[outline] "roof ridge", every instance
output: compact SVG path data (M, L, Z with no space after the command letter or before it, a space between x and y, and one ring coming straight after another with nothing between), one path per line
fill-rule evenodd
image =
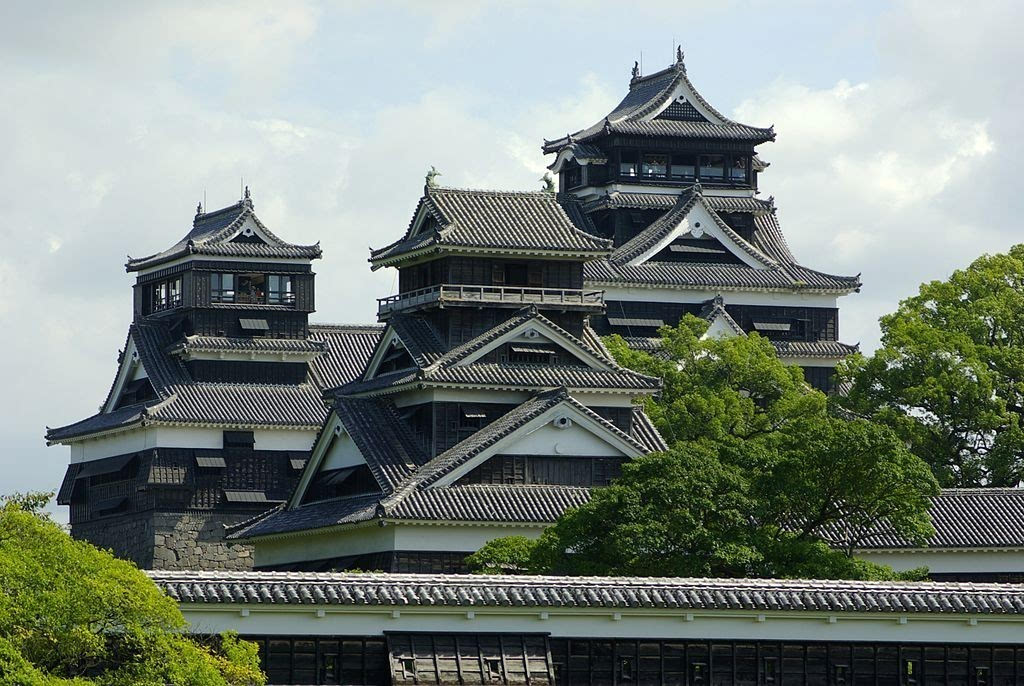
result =
M309 328L330 329L364 329L368 331L381 331L385 326L384 324L355 324L324 322L311 322L308 324Z

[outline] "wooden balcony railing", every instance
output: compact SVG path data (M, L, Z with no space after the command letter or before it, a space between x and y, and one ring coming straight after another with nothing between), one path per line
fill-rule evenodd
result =
M420 308L434 303L507 306L521 306L533 304L571 309L599 310L604 304L604 290L561 289L515 286L453 285L437 285L378 299L378 315L386 315L392 312Z

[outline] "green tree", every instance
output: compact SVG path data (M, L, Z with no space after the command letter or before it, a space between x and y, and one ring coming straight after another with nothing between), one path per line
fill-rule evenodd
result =
M45 506L46 499L33 494L8 498L0 509L0 630L0 684L74 684L83 686L263 684L255 645L226 634L208 645L193 640L185 631L187 625L175 602L164 594L136 567L86 543L74 540L50 519L28 510Z
M676 327L663 327L659 332L662 343L662 354L654 355L631 349L622 338L616 335L607 339L607 347L620 364L663 379L663 388L658 398L648 400L645 408L669 444L706 438L718 441L757 438L778 431L791 422L804 417L823 416L827 404L825 395L808 390L800 368L783 365L770 341L758 335L701 339L708 326L707 321L687 314Z
M707 323L689 316L676 327L662 328L663 355L653 355L630 349L621 338L612 337L607 345L621 364L665 379L663 392L648 404L648 411L671 445L669 451L630 460L612 486L594 491L589 503L566 513L536 541L510 543L507 538L489 543L470 559L476 570L523 569L534 573L849 578L895 578L894 570L855 559L852 553L867 536L881 527L920 543L933 533L928 515L929 500L939 489L927 465L912 454L889 427L833 413L825 396L804 384L801 370L781 364L771 343L755 334L727 339L702 339Z
M911 451L927 462L943 486L1017 486L1024 476L1024 291L1024 245L1017 245L1006 254L982 256L965 269L954 272L948 280L922 284L918 294L902 301L896 312L881 318L882 345L871 357L855 356L840 366L840 374L852 387L841 403L849 411L891 427L910 447Z

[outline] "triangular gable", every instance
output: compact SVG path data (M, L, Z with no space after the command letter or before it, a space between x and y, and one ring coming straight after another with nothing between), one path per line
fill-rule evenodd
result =
M776 263L737 234L721 218L708 204L702 195L698 195L696 200L684 215L676 219L668 229L653 225L644 231L660 231L661 235L647 247L626 262L624 266L637 266L645 263L681 237L700 239L706 236L713 239L746 265L756 269L769 269L777 267Z
M138 349L133 336L129 335L127 339L125 348L116 374L114 383L101 409L102 414L109 413L115 409L130 383L135 381L148 378L148 374L140 357Z
M366 381L373 379L380 373L388 373L404 367L398 367L381 372L382 366L401 363L396 360L406 355L410 363L406 368L410 369L416 367L416 361L411 352L401 339L394 327L389 325L381 337L375 350L368 363L362 379Z
M701 339L726 338L730 338L745 334L732 317L724 310L715 310L708 319L709 323L708 328L702 336Z
M324 425L312 450L311 457L307 461L299 480L288 503L288 509L296 508L302 503L311 484L320 472L368 465L367 461L337 414L332 412Z
M249 214L242 222L233 235L225 239L230 242L253 243L258 243L267 244L271 243L271 239L267 234L264 228L256 221L254 216Z
M682 120L695 121L704 121L719 125L730 125L736 123L715 109L697 91L687 76L685 69L681 63L677 63L678 76L670 92L663 97L657 106L644 113L640 119L649 121L656 118L683 118L675 115L675 111L685 108L687 116Z
M535 346L539 344L552 345L570 353L590 368L600 370L616 370L616 366L599 355L584 348L582 342L576 340L567 332L561 331L540 315L534 315L453 363L458 366L470 365L484 357L490 352L507 343L521 343Z
M431 488L450 485L496 454L516 454L588 457L619 457L632 458L645 454L636 442L585 410L571 399L567 397L474 454L468 459L454 462L442 475L432 479Z

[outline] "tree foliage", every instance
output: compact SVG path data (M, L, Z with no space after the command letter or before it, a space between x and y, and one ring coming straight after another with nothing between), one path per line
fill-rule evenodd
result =
M535 542L499 540L486 545L470 559L474 570L571 574L747 577L894 578L893 570L852 558L854 548L879 526L920 543L933 533L927 511L938 487L926 464L909 452L896 434L885 426L832 413L825 395L806 387L800 369L781 364L771 343L755 334L727 339L702 339L707 323L689 315L678 326L662 328L665 356L656 356L630 349L621 338L611 337L608 347L621 364L665 379L662 394L648 403L648 411L672 449L625 462L621 476L610 487L595 490L589 503L566 513Z
M263 684L265 680L259 670L255 645L225 634L211 645L200 644L184 633L186 623L175 602L163 594L138 568L84 542L73 540L54 522L29 510L41 508L47 502L31 495L8 498L0 509L0 631L0 684L74 684L83 686Z
M1017 245L1006 254L982 256L965 269L954 272L948 280L922 284L918 294L902 301L896 312L881 318L882 345L869 359L858 355L841 366L840 373L853 385L843 404L848 410L891 427L930 466L943 486L1017 486L1024 476L1024 284L1024 245Z

